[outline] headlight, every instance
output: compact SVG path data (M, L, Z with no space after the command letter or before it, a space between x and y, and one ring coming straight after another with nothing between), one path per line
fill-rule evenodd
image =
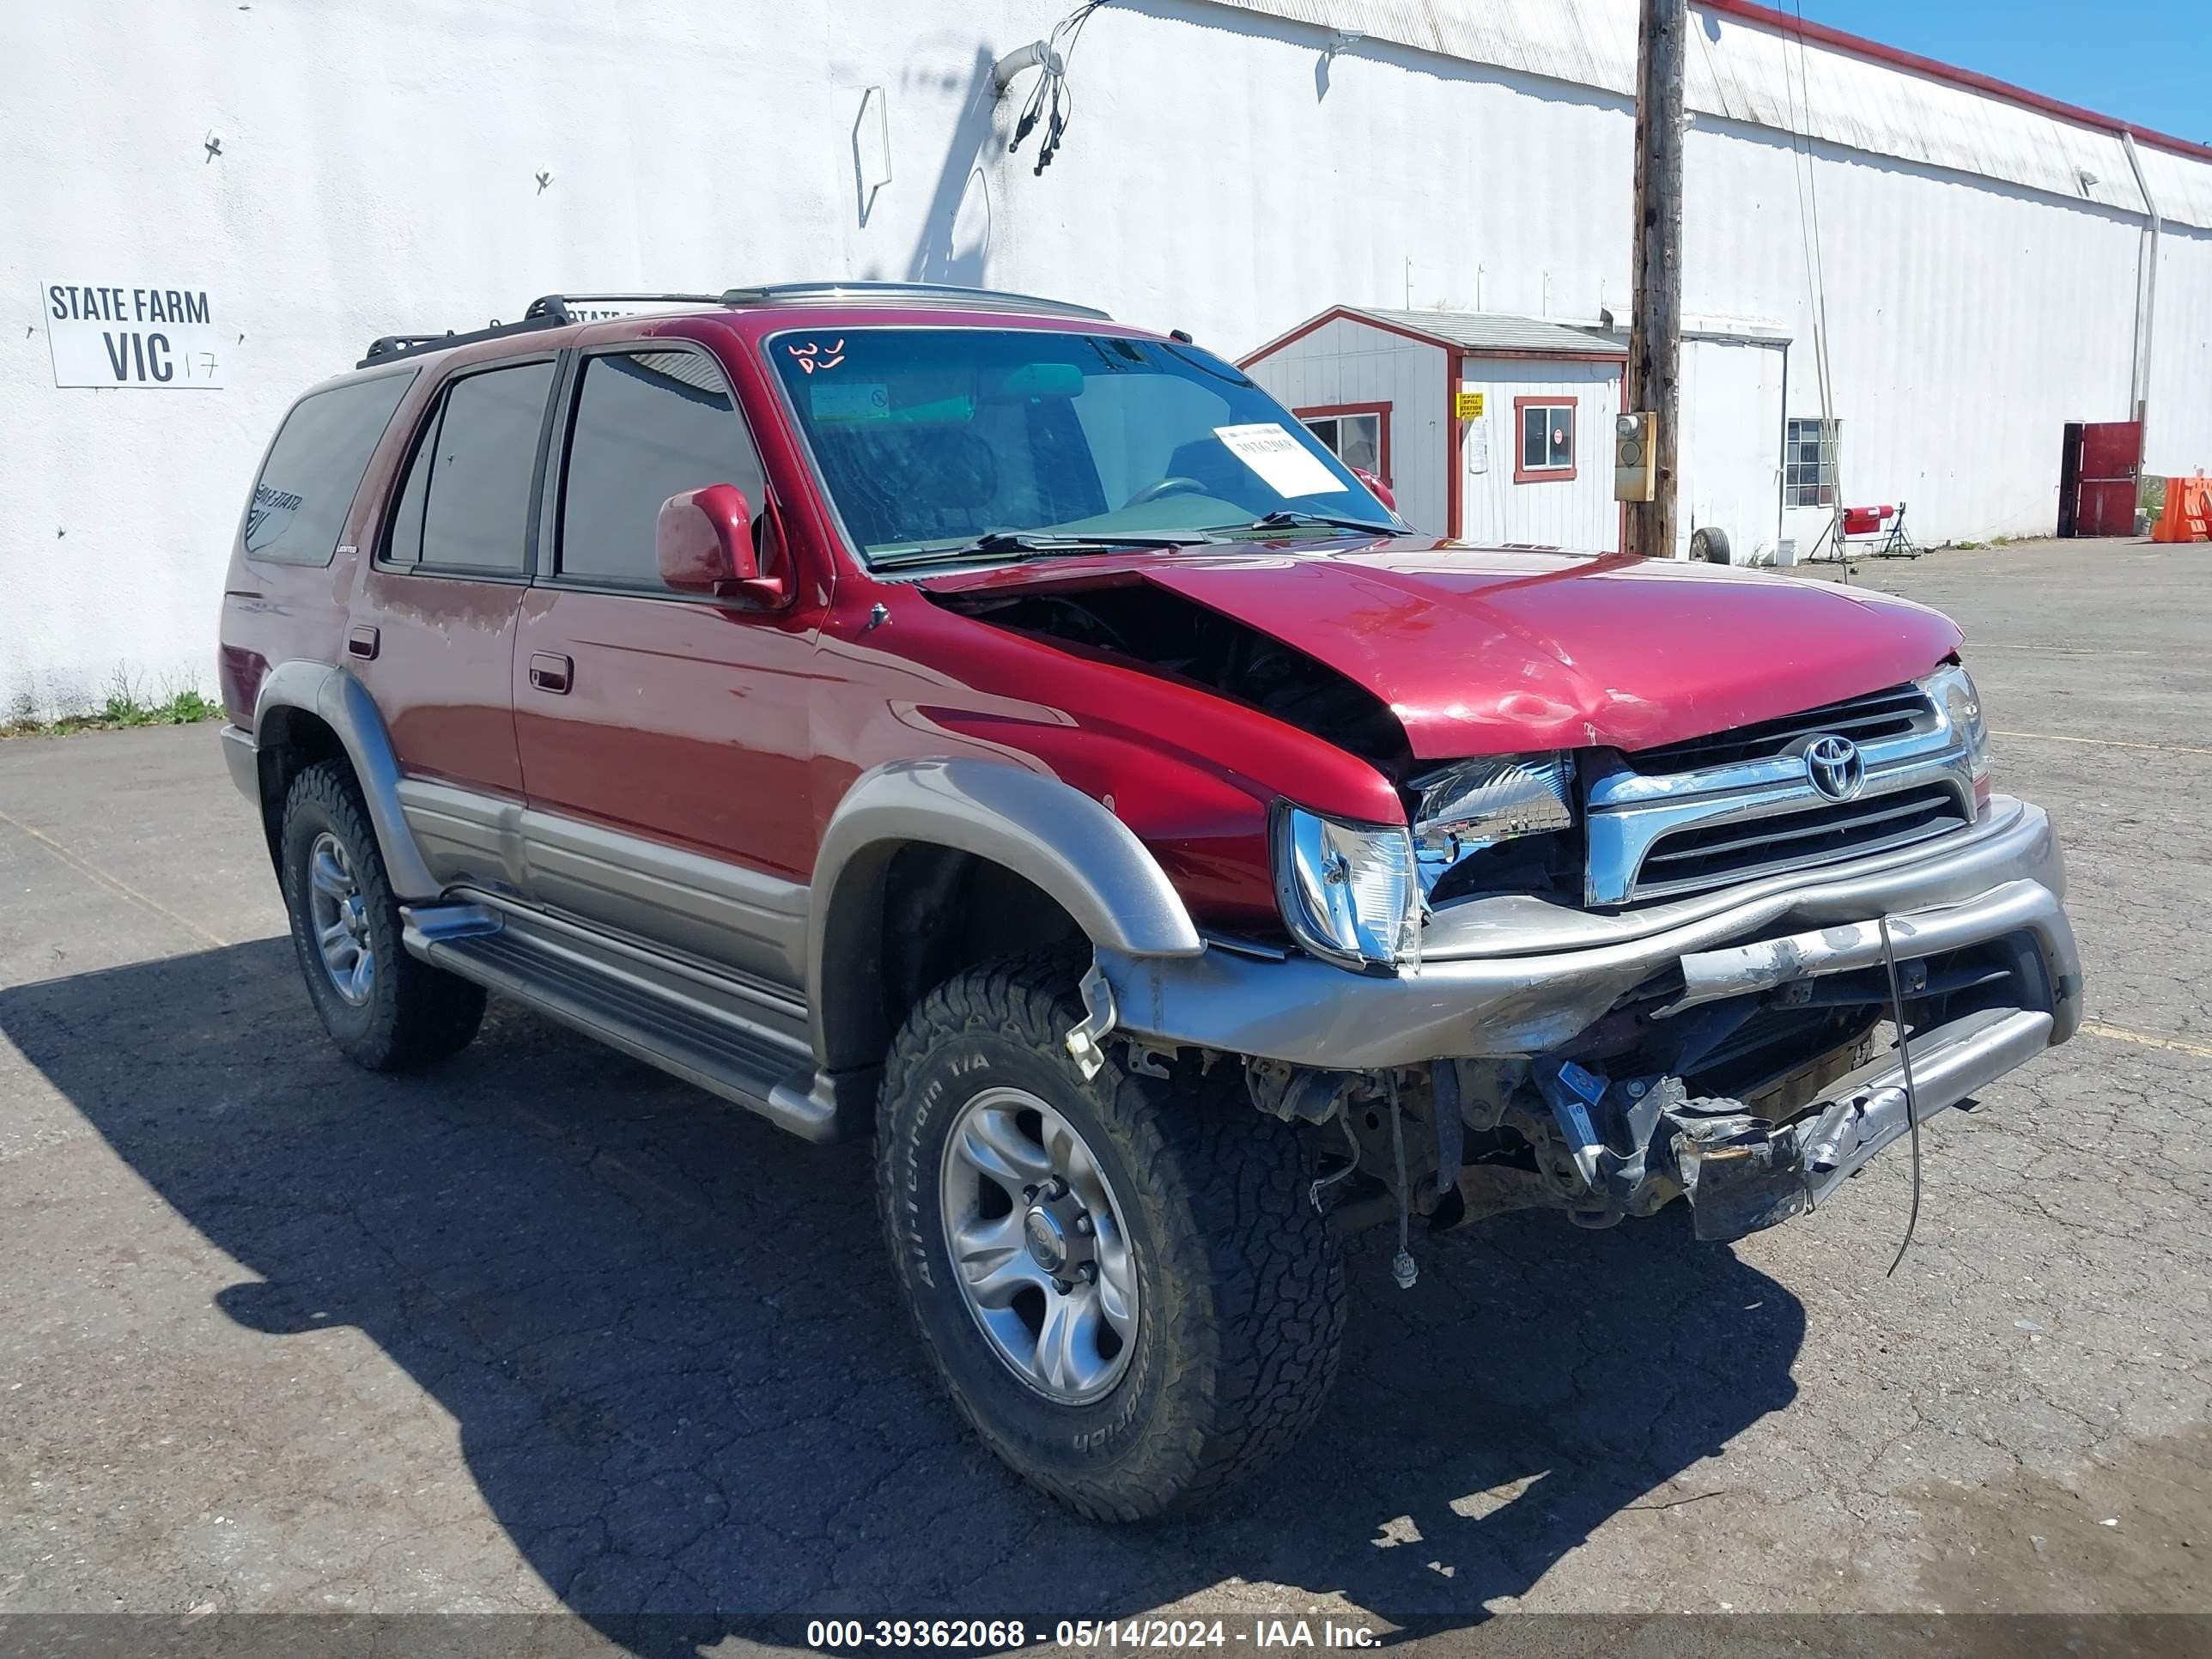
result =
M1447 871L1467 856L1516 837L1552 833L1572 828L1573 765L1571 754L1563 753L1488 757L1459 763L1414 781L1420 796L1414 817L1415 851L1425 893Z
M1297 942L1317 955L1356 966L1418 963L1421 911L1414 875L1412 839L1406 827L1347 823L1324 817L1285 803L1277 811L1273 836L1278 896L1286 924Z
M1948 664L1920 684L1944 709L1952 729L1963 736L1969 751L1977 799L1988 796L1991 769L1985 720L1977 690L1970 674L1961 665Z

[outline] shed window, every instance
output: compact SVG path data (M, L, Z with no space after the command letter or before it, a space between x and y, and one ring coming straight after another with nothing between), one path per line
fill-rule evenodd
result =
M1832 507L1836 491L1838 421L1815 419L1790 419L1786 423L1784 460L1784 504L1792 507Z
M1571 402L1557 402L1532 398L1516 398L1516 412L1520 433L1516 483L1571 479L1576 476L1575 442L1576 405Z
M1378 408L1369 410L1342 409L1322 411L1299 411L1299 419L1308 430L1346 465L1388 480L1387 411Z

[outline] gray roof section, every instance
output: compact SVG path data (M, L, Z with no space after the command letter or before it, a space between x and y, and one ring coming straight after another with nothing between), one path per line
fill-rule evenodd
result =
M1422 333L1474 351L1511 351L1565 356L1622 356L1623 347L1618 341L1594 329L1585 330L1545 319L1502 314L1436 311L1412 311L1346 307L1348 313Z

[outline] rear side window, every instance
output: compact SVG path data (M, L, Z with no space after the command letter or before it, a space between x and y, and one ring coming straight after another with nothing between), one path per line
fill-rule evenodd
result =
M256 483L244 529L244 545L250 556L266 561L323 565L330 562L375 447L416 375L412 370L349 383L313 394L295 404L283 423Z
M520 574L526 569L533 477L544 412L554 375L554 364L543 361L470 374L452 383L424 428L394 513L386 556L393 562L424 568L492 574Z
M656 535L659 510L670 495L720 483L740 489L757 516L763 506L763 476L758 456L716 362L699 352L663 350L597 356L586 359L565 470L558 568L562 575L589 581L659 590Z

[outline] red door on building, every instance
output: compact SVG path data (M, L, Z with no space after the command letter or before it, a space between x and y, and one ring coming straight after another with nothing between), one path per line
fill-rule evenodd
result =
M2058 532L2060 537L2116 537L2133 535L2137 503L2142 433L2141 422L2067 423L2063 453Z

